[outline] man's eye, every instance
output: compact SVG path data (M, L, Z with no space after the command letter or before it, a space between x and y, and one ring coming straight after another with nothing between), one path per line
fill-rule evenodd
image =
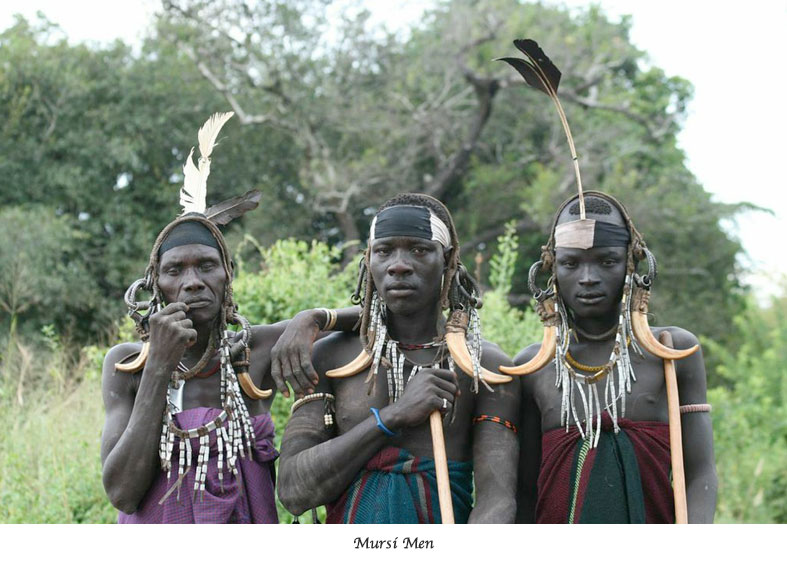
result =
M379 247L374 250L374 253L378 255L384 256L386 255L390 252L388 248L383 247Z
M174 268L170 268L165 271L167 275L172 276L176 276L180 273L180 269L176 268L172 267Z
M203 271L207 272L213 270L216 266L216 264L212 262L208 262L206 263L202 263L199 268Z
M422 255L428 252L428 249L424 247L414 247L412 250L413 253L418 255Z

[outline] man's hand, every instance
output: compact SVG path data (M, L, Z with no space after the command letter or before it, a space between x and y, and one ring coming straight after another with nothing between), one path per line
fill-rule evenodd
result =
M312 347L320 331L319 320L317 316L317 310L308 310L297 313L288 324L284 332L271 350L271 375L277 388L285 397L289 397L288 382L296 396L312 393L318 381L318 376L312 364Z
M178 302L170 304L150 317L150 356L167 365L175 365L182 357L185 349L195 344L197 339L197 331L193 327L192 321L187 318L188 304Z
M413 427L424 423L434 411L441 411L444 415L452 410L455 399L460 393L456 374L452 371L444 369L423 369L409 380L402 396L398 401L380 411L381 417L389 428Z

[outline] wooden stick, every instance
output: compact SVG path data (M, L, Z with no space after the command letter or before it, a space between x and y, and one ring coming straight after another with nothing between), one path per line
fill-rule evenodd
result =
M439 503L442 520L442 524L454 524L454 516L445 444L441 411L433 411L430 416L430 423L432 438L434 459L438 490Z
M682 436L677 379L673 360L663 359L667 394L670 446L676 524L688 524L688 519L686 489L683 457ZM659 341L667 347L673 348L673 341L670 332L664 331L659 334Z

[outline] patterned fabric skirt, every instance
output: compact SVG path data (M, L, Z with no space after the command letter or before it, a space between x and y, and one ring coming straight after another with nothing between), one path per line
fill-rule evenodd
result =
M238 458L237 466L238 474L236 479L225 465L223 483L218 480L218 459L215 433L210 433L210 455L204 495L193 500L195 467L199 450L199 439L192 439L192 467L181 484L179 497L175 491L160 506L159 501L176 481L179 441L176 441L173 454L174 462L170 480L162 470L140 504L138 510L132 514L119 513L118 523L277 523L278 519L275 505L274 488L275 479L273 462L279 456L273 446L274 425L269 413L251 418L256 438L251 458ZM200 407L183 411L174 416L177 425L182 429L194 428L212 421L220 414L220 409Z
M327 505L327 523L376 523L395 524L440 523L441 519L434 463L434 459L414 457L404 449L389 447L382 450L372 457L342 496L333 503ZM455 519L455 523L467 523L472 505L472 462L448 462L448 466Z
M573 425L567 433L564 428L553 429L542 436L542 460L539 474L536 519L538 523L675 523L673 491L671 487L669 433L668 424L662 422L619 420L621 431L617 434L613 433L611 420L606 412L602 418L602 433L597 447L592 450Z

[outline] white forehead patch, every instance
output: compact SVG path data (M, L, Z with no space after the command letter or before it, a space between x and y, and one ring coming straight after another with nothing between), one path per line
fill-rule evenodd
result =
M565 248L588 249L594 247L594 237L596 220L588 219L582 219L561 224L555 227L555 247Z

